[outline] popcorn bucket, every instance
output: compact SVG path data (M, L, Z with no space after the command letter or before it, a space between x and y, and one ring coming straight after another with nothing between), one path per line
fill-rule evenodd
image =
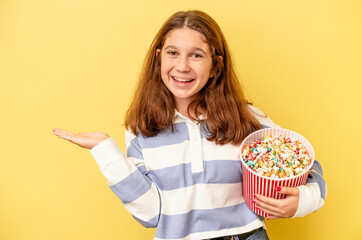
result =
M299 134L290 130L279 128L268 128L256 131L247 136L241 144L241 149L240 156L242 164L243 188L243 194L246 205L254 212L260 216L267 217L267 214L259 209L255 208L255 203L252 202L254 194L259 194L267 197L271 197L277 199L282 199L287 196L285 194L281 194L276 191L276 187L295 187L306 184L306 183L310 169L314 162L315 153L312 146L306 138ZM295 176L283 178L273 178L264 176L256 172L247 165L242 158L242 153L245 147L259 139L263 139L266 135L275 136L280 136L297 140L304 145L311 160L310 165L306 167L302 173Z

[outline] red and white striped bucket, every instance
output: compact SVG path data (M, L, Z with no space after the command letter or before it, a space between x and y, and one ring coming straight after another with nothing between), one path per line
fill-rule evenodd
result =
M267 177L257 173L248 167L248 166L242 159L243 189L243 193L244 199L247 205L252 211L261 216L265 217L268 215L259 209L255 209L255 203L252 202L254 194L259 194L264 196L271 197L277 199L282 199L286 197L286 194L281 194L276 191L276 187L295 187L306 184L306 183L310 169L314 162L315 154L312 146L306 138L299 134L290 130L279 128L269 128L263 129L254 132L245 138L241 145L241 149L240 156L241 157L242 152L245 147L258 139L263 139L263 137L267 135L274 136L279 136L281 135L286 138L289 138L300 141L306 148L308 154L311 160L310 165L305 169L303 173L292 177L282 178L273 178Z

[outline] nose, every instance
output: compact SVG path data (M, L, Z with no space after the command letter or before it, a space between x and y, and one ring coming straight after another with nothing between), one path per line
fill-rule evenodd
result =
M177 71L182 72L186 72L190 71L191 67L190 69L189 61L187 57L180 57L178 60L176 68Z

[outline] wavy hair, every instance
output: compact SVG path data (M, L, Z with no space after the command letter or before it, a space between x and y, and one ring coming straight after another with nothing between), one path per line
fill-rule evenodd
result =
M178 12L171 16L163 25L155 37L146 56L132 103L126 114L125 121L126 128L129 129L136 135L140 133L147 137L155 136L157 133L173 124L175 113L175 102L172 94L166 87L161 78L160 67L160 57L155 56L157 49L162 49L167 35L171 30L182 28L188 28L202 33L205 37L211 49L213 66L216 70L214 75L208 81L201 91L197 93L188 108L188 112L194 111L194 116L198 116L202 113L206 113L207 119L203 125L210 134L207 139L222 145L230 142L234 144L240 143L246 136L252 132L261 128L260 124L253 115L250 110L235 72L228 47L222 32L217 23L207 14L197 10L192 11L184 11ZM200 123L200 119L191 119Z

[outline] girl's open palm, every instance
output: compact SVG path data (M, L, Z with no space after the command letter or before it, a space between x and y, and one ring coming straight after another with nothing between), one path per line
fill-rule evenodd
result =
M63 130L58 128L54 128L52 133L60 138L67 140L79 146L87 149L91 149L99 143L104 140L110 137L106 134L101 132L83 133L74 133Z

